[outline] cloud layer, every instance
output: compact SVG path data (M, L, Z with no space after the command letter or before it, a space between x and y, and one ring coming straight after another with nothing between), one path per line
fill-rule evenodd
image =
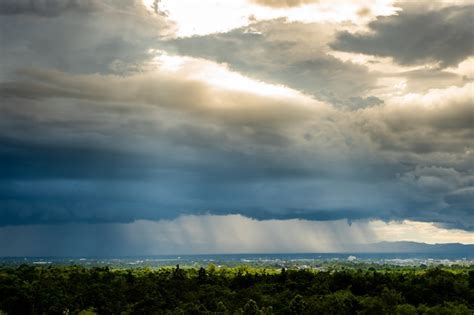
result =
M443 67L455 65L474 53L474 44L472 39L474 35L472 24L474 17L474 6L455 6L438 9L427 9L427 3L418 5L407 4L399 15L393 16L381 17L369 24L370 32L358 33L341 32L337 36L335 42L331 45L333 49L387 57L391 57L401 64L438 63Z
M385 105L356 111L345 111L282 87L279 96L259 94L245 85L242 89L221 87L198 77L218 67L232 78L232 73L218 65L201 59L182 59L181 68L170 71L161 65L149 72L126 76L106 75L69 75L61 72L37 70L22 72L22 80L1 84L0 92L3 97L3 165L10 165L2 174L5 182L4 224L19 224L23 222L120 221L174 217L182 213L240 213L256 218L308 218L325 220L343 218L417 219L439 222L446 225L472 229L472 213L464 200L468 195L456 191L472 187L472 125L473 109L471 101L472 84L394 98ZM43 180L44 193L35 192L37 180ZM53 199L47 190L63 197ZM261 88L259 82L249 81ZM126 104L135 104L132 109Z
M197 37L184 38L166 41L170 48L180 54L209 59L228 64L233 69L254 78L268 82L285 85L315 96L319 99L329 101L334 104L359 107L364 105L379 104L383 102L375 97L367 100L363 97L368 89L373 88L376 83L376 78L368 72L366 67L349 62L344 62L328 54L327 44L333 36L335 26L328 24L294 22L290 23L283 19L255 23L248 27L233 30L229 32ZM312 38L317 38L317 40L307 40Z

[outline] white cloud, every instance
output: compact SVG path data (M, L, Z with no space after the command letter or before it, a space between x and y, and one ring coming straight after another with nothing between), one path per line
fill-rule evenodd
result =
M290 21L299 21L307 23L314 22L340 22L347 21L363 25L375 17L395 14L398 9L393 5L393 1L389 0L331 1L292 0L285 2L302 4L301 6L261 6L262 2L284 2L284 1L214 0L203 0L199 1L189 0L162 0L159 5L168 15L169 19L177 23L177 35L182 37L224 32L247 25L256 20L266 20L280 18L286 18ZM361 11L367 13L361 15Z
M452 72L462 76L466 80L474 80L474 56L470 56L463 61L459 63L456 67L450 67L445 70L447 71Z

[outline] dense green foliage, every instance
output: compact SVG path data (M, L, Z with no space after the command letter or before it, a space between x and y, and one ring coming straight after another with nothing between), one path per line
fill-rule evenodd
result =
M474 271L466 269L453 271L439 268L422 270L414 269L378 271L374 269L357 270L351 269L331 271L297 270L274 270L239 268L217 268L213 266L197 269L169 268L153 269L122 269L71 267L43 267L24 265L17 267L0 267L0 314L173 314L466 314L473 315L474 301Z

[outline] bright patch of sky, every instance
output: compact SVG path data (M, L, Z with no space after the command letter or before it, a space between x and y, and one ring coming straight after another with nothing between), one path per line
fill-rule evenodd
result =
M395 14L398 10L393 5L393 1L389 0L368 1L364 0L351 2L343 1L325 1L288 8L272 8L255 4L245 0L233 0L229 1L219 0L204 0L200 1L190 0L163 0L159 2L159 10L167 14L169 18L177 23L178 30L176 35L182 37L224 32L247 25L256 20L265 20L279 18L286 18L290 21L313 22L336 22L349 21L356 24L365 23L374 16ZM144 0L145 4L149 10L153 10L154 0Z

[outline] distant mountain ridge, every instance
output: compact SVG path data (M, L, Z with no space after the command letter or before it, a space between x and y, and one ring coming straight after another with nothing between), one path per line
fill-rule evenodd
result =
M375 243L356 246L357 251L361 252L376 253L446 253L474 253L474 245L470 245L457 243L453 243L431 244L408 241L404 241L390 242L385 241L383 242Z

